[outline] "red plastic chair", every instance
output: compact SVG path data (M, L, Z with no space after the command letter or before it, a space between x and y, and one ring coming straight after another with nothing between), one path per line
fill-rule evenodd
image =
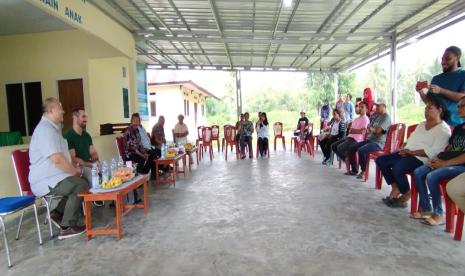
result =
M276 145L277 139L281 139L282 141L283 149L286 150L285 141L285 136L283 136L283 123L279 122L275 122L273 125L274 135L274 151L276 151ZM269 157L269 153L268 151L268 155Z
M297 152L298 156L301 157L301 152L302 150L306 150L313 158L314 160L315 155L313 147L313 138L310 134L306 140L305 138L305 125L302 125L300 129L300 133L299 137L293 137L294 143L294 151ZM308 133L311 133L313 129L313 124L309 123Z
M224 151L224 147L226 143L226 128L231 127L233 126L231 125L227 124L223 126L223 135L221 145L221 149L222 153Z
M229 145L231 148L235 147L236 151L236 158L239 159L239 153L238 142L236 139L237 130L236 129L234 126L230 126L226 128L225 129L225 149L226 147L225 154L225 159L227 162L228 151L227 149Z
M450 179L446 179L441 181L440 180L439 186L440 184L440 189L444 198L445 204L446 223L445 227L445 231L449 233L454 233L454 223L455 215L458 214L458 209L457 207L450 197L448 196L446 187Z
M418 208L418 197L414 180L413 172L409 174L407 174L410 178L410 183L411 189L410 187L411 197L410 209L411 214L417 212ZM415 124L407 127L406 136L406 140L408 140L411 135L415 130L418 125L419 124ZM381 188L382 184L382 176L380 179L379 187Z
M202 128L203 130L204 126L199 126L197 129L198 138L196 140L196 146L199 146L202 141Z
M457 217L456 229L455 230L454 240L461 241L462 237L463 228L464 222L464 213L463 211L459 209L459 211Z
M218 125L213 125L211 126L212 130L212 141L216 141L217 142L218 152L220 152L220 143L219 138L220 134L219 127Z
M208 149L210 157L211 162L213 158L212 140L213 136L212 134L213 132L211 127L203 127L202 130L202 140L200 145L200 149L202 157L203 157L203 152Z
M405 131L405 124L399 123L390 126L388 131L385 145L383 150L381 151L370 152L367 158L365 170L364 181L368 181L369 174L370 160L376 160L378 157L390 154L397 151L400 148L404 141ZM375 183L376 189L381 189L381 181L382 177L381 172L378 166L376 166L376 181Z
M32 191L28 178L29 174L30 159L29 158L29 152L28 148L23 150L16 150L12 152L12 160L15 173L18 185L19 190L21 195L31 195L35 196ZM51 221L50 216L50 211L51 201L57 199L61 199L61 196L56 196L46 195L40 198L35 197L40 200L44 203L44 206L40 206L46 208L46 221L49 225L50 237L53 238L53 230ZM16 239L18 239L23 218L24 210L21 214L16 235ZM40 239L40 243L42 243L41 238Z
M123 136L119 136L115 138L115 144L117 148L119 154L124 162L128 161L127 160L125 150L125 140Z

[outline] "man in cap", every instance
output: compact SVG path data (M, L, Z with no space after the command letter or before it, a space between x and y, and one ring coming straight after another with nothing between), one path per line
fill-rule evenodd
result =
M461 118L457 115L457 103L465 94L465 71L461 69L460 59L461 57L461 49L455 46L450 46L445 51L442 57L441 66L442 64L443 73L437 75L432 78L431 83L428 87L428 93L435 93L445 101L448 108L451 113L451 118L447 123L454 127L464 122L465 120ZM425 103L427 99L426 95L422 90L421 82L418 82L416 88L416 89Z

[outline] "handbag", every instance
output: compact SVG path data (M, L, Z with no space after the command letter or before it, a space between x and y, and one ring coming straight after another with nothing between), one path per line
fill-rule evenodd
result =
M465 152L461 151L445 151L447 152L442 152L438 154L437 158L441 160L446 161L457 157L463 154L465 154Z

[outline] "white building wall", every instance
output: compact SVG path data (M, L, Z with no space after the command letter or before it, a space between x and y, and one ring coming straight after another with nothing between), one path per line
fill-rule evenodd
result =
M173 141L172 130L177 122L177 118L179 114L183 114L185 117L184 121L187 125L189 130L188 140L194 143L197 138L197 126L206 126L206 106L205 109L204 115L202 115L202 107L205 103L205 96L198 94L197 92L185 89L181 91L180 86L162 87L154 89L155 88L149 86L149 93L155 92L155 95L149 95L149 101L155 99L156 103L156 117L150 117L149 122L143 122L145 128L150 132L158 120L159 115L163 115L165 118L165 134L167 141ZM185 114L184 109L184 101L185 99L189 101L189 115ZM197 125L195 121L195 102L197 102Z

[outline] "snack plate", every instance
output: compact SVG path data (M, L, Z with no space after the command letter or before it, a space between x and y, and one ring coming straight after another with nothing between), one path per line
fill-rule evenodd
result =
M129 180L125 181L120 185L117 187L109 189L99 188L98 189L92 188L88 191L91 193L103 193L117 191L125 188L131 184L133 183L141 177L143 177L143 175L139 175L141 176L136 176Z

